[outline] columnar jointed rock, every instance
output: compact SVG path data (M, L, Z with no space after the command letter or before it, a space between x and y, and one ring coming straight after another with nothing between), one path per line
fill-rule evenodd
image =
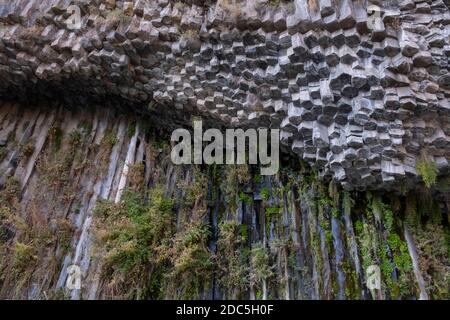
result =
M152 101L188 113L195 109L228 125L281 127L283 144L325 175L332 177L348 189L387 189L411 187L418 181L416 163L422 156L435 163L443 175L450 172L450 136L449 9L442 0L391 1L392 5L372 14L367 1L298 0L273 6L273 1L247 1L221 0L201 7L195 1L175 2L166 0L121 2L117 1L24 0L0 5L0 95L6 95L13 91L32 91L33 86L45 84L72 93L82 93L96 96L116 95L131 101L146 103ZM81 8L81 30L71 30L66 23L70 15L66 10L73 3Z

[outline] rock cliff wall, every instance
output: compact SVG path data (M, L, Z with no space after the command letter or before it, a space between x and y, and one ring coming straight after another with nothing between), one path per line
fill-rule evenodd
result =
M448 251L449 237L450 188L448 178L439 178L436 187L398 195L379 192L345 192L333 183L323 183L316 172L289 157L283 160L282 170L275 176L260 176L257 166L174 166L170 160L168 138L158 135L159 130L144 117L95 105L69 108L57 104L29 105L2 103L0 111L0 297L26 299L142 299L181 298L225 299L448 299L450 272ZM372 264L380 267L381 290L368 291L366 270ZM81 289L70 287L73 268L80 271Z
M419 162L431 163L442 175L449 173L450 148L449 127L449 9L443 1L355 1L343 0L249 1L221 0L216 2L148 1L81 1L57 0L31 1L25 0L0 4L0 89L3 94L56 91L96 96L117 96L146 105L150 102L165 106L167 114L179 110L187 115L196 112L230 126L260 126L282 128L282 141L288 149L317 169L323 177L331 177L348 190L413 188L421 178L417 168ZM80 29L70 29L66 23L73 21L67 10L71 4L80 7ZM373 11L371 6L379 4L382 11Z
M0 297L27 299L195 298L212 299L449 299L450 145L449 62L449 9L446 1L352 1L344 0L276 1L123 1L18 0L0 3ZM260 176L258 166L174 166L168 158L170 129L189 125L191 116L201 116L211 124L223 127L269 127L282 129L282 170L276 176ZM366 270L371 265L380 266L381 290L369 290ZM81 272L81 289L66 286L74 267ZM80 8L80 29L67 27L72 18L71 4ZM381 13L373 13L370 5L380 5Z

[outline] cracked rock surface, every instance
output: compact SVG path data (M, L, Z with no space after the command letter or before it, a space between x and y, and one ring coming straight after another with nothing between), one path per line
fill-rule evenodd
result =
M450 46L449 5L443 0L357 1L342 0L248 1L223 0L213 1L156 1L18 0L0 4L0 97L37 91L50 87L65 93L96 97L115 96L143 105L154 102L164 107L164 112L198 113L217 120L228 126L281 128L281 143L290 151L317 169L322 176L330 177L349 190L413 188L422 179L416 169L418 161L433 163L442 176L450 173L450 79L449 66ZM81 28L72 30L67 22L72 20L70 8L73 4L80 8Z

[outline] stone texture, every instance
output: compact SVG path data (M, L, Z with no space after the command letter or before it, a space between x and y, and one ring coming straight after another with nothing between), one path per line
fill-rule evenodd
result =
M383 7L380 20L368 24L366 4L350 1L314 1L296 0L292 6L283 2L277 8L254 1L219 1L203 6L194 1L84 1L30 0L0 4L0 96L31 94L37 88L56 88L63 93L97 97L114 96L145 106L152 101L163 106L166 113L184 112L187 120L195 112L229 126L250 127L266 126L281 127L284 151L292 152L320 171L322 176L331 176L346 189L383 189L414 188L420 177L410 169L423 153L445 174L450 160L449 10L441 0L427 1L404 1L393 7ZM67 8L72 3L81 7L81 30L71 30L66 27ZM370 159L370 165L361 165Z

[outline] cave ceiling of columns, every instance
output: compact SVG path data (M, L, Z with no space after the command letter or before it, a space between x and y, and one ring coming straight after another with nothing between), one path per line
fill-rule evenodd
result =
M368 1L354 0L237 1L233 0L199 1L138 0L126 2L110 0L18 0L0 2L0 99L29 102L38 99L86 104L104 104L149 114L157 119L187 120L199 115L219 126L248 128L268 127L281 129L280 138L284 151L304 161L319 171L322 177L334 180L349 190L414 188L421 179L417 171L418 160L434 163L440 176L450 175L450 138L449 7L447 1L437 0ZM69 27L68 20L72 18L71 5L80 9L80 28Z

